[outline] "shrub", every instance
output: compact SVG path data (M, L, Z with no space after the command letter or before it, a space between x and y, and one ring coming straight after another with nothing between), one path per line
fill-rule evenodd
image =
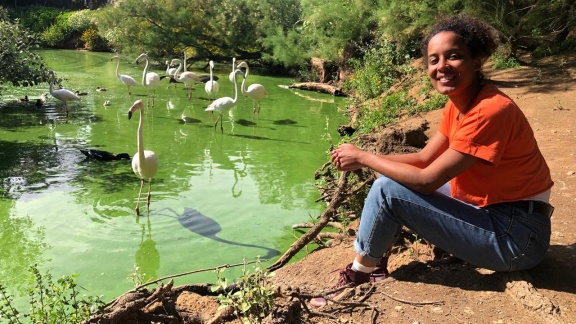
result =
M212 291L224 291L225 293L219 294L218 298L221 304L220 309L228 307L232 307L236 316L243 323L260 323L263 318L268 315L274 305L274 286L270 283L270 279L275 273L268 273L262 266L260 260L258 260L252 274L246 268L244 264L243 274L235 285L235 289L231 289L226 279L221 276L224 269L219 269L216 271L217 279L217 283L212 287Z
M350 63L354 69L350 79L343 84L344 88L352 90L359 101L365 101L378 96L390 88L399 78L402 74L406 73L405 64L409 58L398 50L393 43L386 41L381 44L371 46L364 50L364 54L362 59L352 58Z
M29 301L31 309L29 314L21 313L13 304L13 297L7 293L6 288L0 285L0 319L7 319L9 323L23 323L20 318L30 318L27 322L40 324L49 323L78 323L88 319L93 314L98 311L101 311L105 304L100 297L84 296L80 296L76 282L72 276L65 276L55 282L52 280L52 276L47 272L43 277L35 265L29 269L34 274L35 282L34 286L28 289Z

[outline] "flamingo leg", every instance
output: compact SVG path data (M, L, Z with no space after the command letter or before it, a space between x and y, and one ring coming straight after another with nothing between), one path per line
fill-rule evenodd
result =
M137 216L140 216L139 206L141 194L144 183L144 179L141 179L141 184L139 192L138 197L137 203L135 209Z
M220 119L221 115L222 114L220 114L217 119L214 125L215 129Z
M147 211L149 215L149 207L151 199L151 185L152 179L149 180L149 185L147 199Z

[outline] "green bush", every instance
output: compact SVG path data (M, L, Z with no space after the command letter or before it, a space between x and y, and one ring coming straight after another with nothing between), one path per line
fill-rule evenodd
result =
M360 133L369 133L378 129L379 127L387 125L395 121L403 111L410 111L417 103L416 99L409 96L407 90L403 90L391 94L387 96L382 100L382 106L378 109L373 109L369 107L363 107L360 111L359 124L358 126Z
M51 7L33 6L29 6L25 7L19 7L15 9L11 12L12 18L19 18L19 24L24 27L36 33L41 33L48 29L51 25L55 23L59 16L61 11L56 8Z
M365 101L378 96L390 88L393 84L397 82L400 76L406 72L406 68L405 64L409 58L397 49L393 43L385 41L381 44L372 46L366 49L362 59L352 58L350 63L354 69L350 79L344 83L343 87L347 89L352 90L359 101Z
M21 313L13 304L13 296L9 295L4 287L0 284L0 320L6 320L10 323L32 323L36 324L57 323L79 323L87 319L96 312L102 310L105 304L100 297L84 296L80 296L79 288L72 276L65 276L54 282L51 275L48 272L42 276L35 265L29 269L34 275L35 281L34 286L28 289L29 303L31 307L29 314Z
M274 276L273 272L269 273L266 269L263 269L260 260L258 259L253 273L246 269L246 263L243 268L243 274L235 284L236 289L230 289L227 279L221 276L224 269L221 268L216 271L217 279L217 283L212 287L212 291L224 291L225 293L219 294L218 298L220 302L220 309L228 307L232 307L237 318L243 323L260 323L262 319L268 315L274 306L274 291L275 287L270 283L270 279Z
M512 57L510 57L501 53L498 52L492 55L493 64L493 68L496 69L504 70L505 69L516 68L520 67L520 63L519 62L516 58Z

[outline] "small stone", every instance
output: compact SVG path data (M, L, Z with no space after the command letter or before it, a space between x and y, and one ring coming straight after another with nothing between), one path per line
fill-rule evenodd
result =
M571 171L567 172L567 175L572 175L576 174L576 171Z
M402 312L403 311L403 307L399 305L400 306L395 306L394 309L399 312Z
M433 310L431 311L438 314L442 314L443 312L442 308L440 307L434 307L430 310Z

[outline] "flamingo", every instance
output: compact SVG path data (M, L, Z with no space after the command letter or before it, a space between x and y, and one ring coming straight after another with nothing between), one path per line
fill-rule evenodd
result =
M147 210L149 213L149 209L151 194L151 186L152 180L156 174L158 169L158 160L154 152L149 150L144 150L143 139L143 108L144 106L140 98L133 103L128 112L128 119L130 120L134 112L139 110L140 112L139 124L137 134L137 144L138 150L132 159L132 167L133 171L141 180L140 191L139 189L138 200L135 209L137 215L140 216L139 206L141 194L145 180L149 180L149 185L147 199Z
M229 80L232 82L234 82L235 71L236 69L235 65L236 59L237 58L233 57L232 62L232 72L230 72L229 76Z
M79 101L80 99L81 98L71 91L63 88L61 89L57 89L55 90L53 86L55 77L54 75L54 71L52 70L48 70L48 73L51 75L49 93L55 98L63 102L64 104L65 109L67 116L68 114L68 107L67 103L70 101Z
M158 74L154 72L148 72L149 65L149 61L148 56L146 53L141 53L136 60L137 63L141 58L145 58L146 62L145 68L144 68L142 76L142 85L147 88L147 92L151 89L153 90L152 105L153 107L154 105L154 101L156 88L157 88L160 82L160 78Z
M235 91L235 98L227 97L222 97L217 99L210 104L205 110L210 112L217 111L220 113L214 125L215 128L220 120L221 120L223 112L228 111L237 103L238 93L238 88L236 80L236 76L239 72L239 74L243 74L241 70L237 69L234 74L233 78ZM223 134L223 129L222 122L220 122L221 130Z
M211 99L217 94L219 90L219 86L217 81L214 80L213 75L214 62L211 60L209 61L210 71L210 79L205 84L205 91Z
M257 113L259 118L260 108L260 101L267 96L267 92L265 88L260 84L255 83L250 85L246 90L246 81L249 75L249 67L246 62L242 62L236 67L239 69L243 67L246 69L244 75L244 79L241 86L241 92L246 96L252 99L253 103L253 112L252 119L254 119L254 114Z
M119 60L117 62L116 73L116 77L127 87L129 95L131 95L131 91L130 87L133 86L138 86L139 84L134 78L128 75L123 74L119 74L119 67L120 59L118 55L116 55L111 58L111 60L115 59Z
M179 63L179 65L174 75L175 81L182 82L184 83L186 88L188 91L188 99L191 100L192 96L192 86L195 84L200 82L200 78L194 73L193 72L185 71L181 73L180 72L182 68L182 61L179 59L173 59L171 63L171 65L177 62Z

